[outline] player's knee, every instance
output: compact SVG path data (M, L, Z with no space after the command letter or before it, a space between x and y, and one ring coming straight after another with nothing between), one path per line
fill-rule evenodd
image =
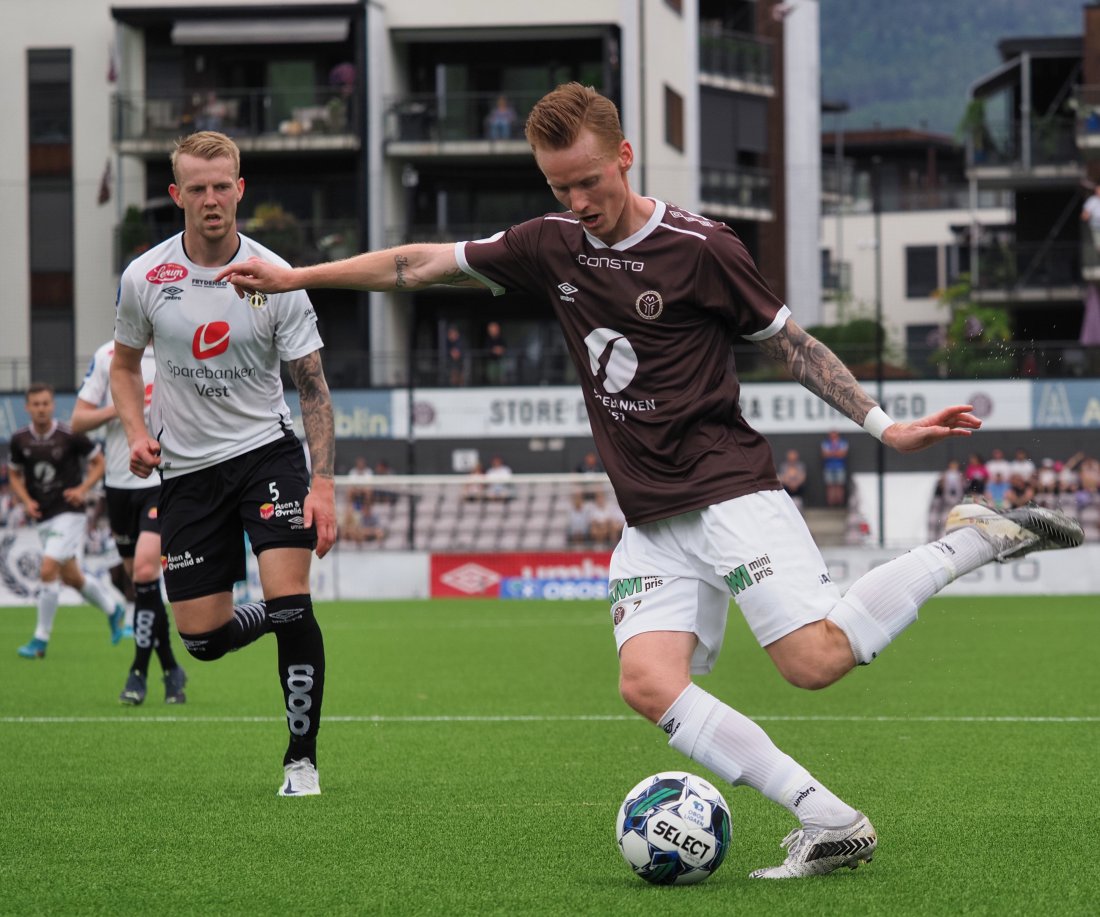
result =
M194 634L187 634L180 632L181 641L189 654L200 661L213 661L221 658L234 648L229 636L229 630L228 625L212 631Z
M823 689L836 681L837 675L813 664L789 664L779 666L779 670L784 679L794 686L802 689L814 691Z
M619 686L620 694L625 703L636 712L653 722L657 722L672 703L677 695L668 696L669 692L662 690L655 680L637 676L621 674Z

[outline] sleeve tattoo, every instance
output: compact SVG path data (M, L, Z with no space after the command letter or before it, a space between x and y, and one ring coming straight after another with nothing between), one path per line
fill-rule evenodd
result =
M329 477L334 475L334 419L330 393L325 379L319 351L315 351L288 364L290 373L298 392L301 405L304 429L314 475Z
M774 359L786 365L793 378L832 407L862 426L867 414L876 403L865 391L849 370L831 350L799 326L789 318L783 328L770 338L756 342L758 347Z

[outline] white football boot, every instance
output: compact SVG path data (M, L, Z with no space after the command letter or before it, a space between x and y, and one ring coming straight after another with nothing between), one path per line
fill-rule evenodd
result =
M297 796L320 795L319 777L317 769L309 759L292 760L292 761L284 767L285 775L284 781L278 792L278 796Z
M779 866L757 869L749 874L749 878L778 879L796 878L827 874L843 866L854 869L862 863L869 863L877 847L877 836L874 828L865 814L859 813L857 819L849 825L838 829L800 827L791 831L780 844L788 850L787 858Z
M997 509L981 503L963 503L953 507L946 520L945 531L949 533L967 526L975 527L995 549L995 561L1003 563L1035 551L1061 549L1079 546L1084 541L1084 532L1079 523L1061 511L1029 505L1010 509Z

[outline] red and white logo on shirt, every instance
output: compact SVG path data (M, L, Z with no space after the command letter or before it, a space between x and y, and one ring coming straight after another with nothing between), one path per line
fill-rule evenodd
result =
M229 345L230 328L227 322L220 321L206 323L198 327L193 338L192 353L195 358L201 360L212 358L226 352Z
M146 280L151 283L158 284L174 282L181 280L188 275L187 268L182 265L175 263L165 263L152 268L146 275Z

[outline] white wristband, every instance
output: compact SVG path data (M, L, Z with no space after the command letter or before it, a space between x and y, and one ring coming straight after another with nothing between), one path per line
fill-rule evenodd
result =
M880 406L877 405L868 412L862 425L864 430L878 440L882 442L882 437L885 430L895 422Z

